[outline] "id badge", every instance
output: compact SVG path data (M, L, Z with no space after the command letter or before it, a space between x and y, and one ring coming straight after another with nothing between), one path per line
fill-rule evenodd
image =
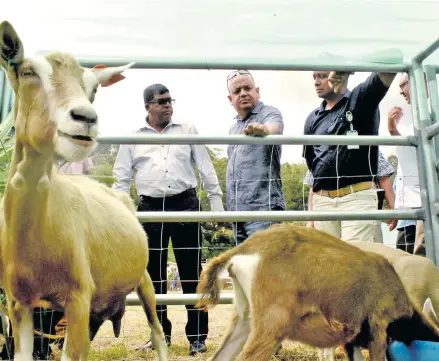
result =
M349 130L345 133L347 134L345 135L358 136L358 132L355 130ZM347 148L348 150L359 149L359 145L348 145Z

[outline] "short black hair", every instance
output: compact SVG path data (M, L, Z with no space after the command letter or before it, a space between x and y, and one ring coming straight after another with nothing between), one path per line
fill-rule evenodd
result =
M161 84L154 84L145 88L143 92L144 103L145 105L153 99L155 95L159 94L161 95L169 92L168 88Z

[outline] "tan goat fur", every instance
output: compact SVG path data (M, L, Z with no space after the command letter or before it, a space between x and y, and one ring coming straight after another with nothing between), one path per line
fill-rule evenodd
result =
M55 53L39 58L24 58L23 46L13 27L7 21L0 23L0 65L4 68L15 94L14 110L16 133L16 140L3 202L4 210L4 224L1 241L1 283L4 287L8 301L8 308L15 339L15 359L31 361L33 344L32 308L47 300L53 308L64 309L67 319L66 339L61 361L86 360L89 347L89 326L90 314L105 315L117 304L123 304L127 294L135 289L143 303L152 332L154 342L161 361L167 358L164 336L155 311L155 296L151 280L146 270L148 259L147 237L135 215L134 207L126 195L120 195L91 179L60 174L52 165L55 153L70 161L85 159L95 149L98 130L98 118L91 104L99 85L109 81L132 65L94 70L81 68L71 54Z
M202 295L197 307L207 307L218 302L220 293L218 277L221 271L227 268L233 281L235 293L235 313L228 333L211 360L218 361L268 361L282 340L288 339L321 348L333 347L346 344L349 358L353 360L354 347L368 346L372 361L382 361L385 357L389 325L397 325L390 329L396 338L409 339L410 328L403 328L403 322L410 322L417 317L428 337L439 340L439 331L431 319L423 314L419 306L410 299L394 269L384 257L373 253L368 253L337 238L311 228L284 224L267 230L257 232L240 245L211 260L203 271L197 291Z
M420 305L424 305L424 310L439 327L439 321L435 312L439 309L439 270L429 258L409 254L401 250L397 249L379 243L369 242L355 241L348 243L368 252L372 252L381 255L387 259L391 264L400 278L408 294ZM335 355L333 350L319 350L319 361L335 360Z
M423 305L427 299L431 300L433 312L439 311L439 270L429 258L410 254L401 250L390 247L382 244L370 242L361 242L357 241L349 243L365 251L379 254L386 258L392 265L400 278L407 292L419 305ZM433 320L439 325L436 315L431 314Z

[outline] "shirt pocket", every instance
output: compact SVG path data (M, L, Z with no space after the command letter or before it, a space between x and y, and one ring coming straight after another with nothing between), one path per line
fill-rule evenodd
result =
M135 146L134 151L134 158L135 160L144 159L156 159L160 154L161 150L161 146L159 145L145 145L139 144Z
M185 162L190 160L191 158L191 146L189 145L170 145L169 152L170 157L180 160Z

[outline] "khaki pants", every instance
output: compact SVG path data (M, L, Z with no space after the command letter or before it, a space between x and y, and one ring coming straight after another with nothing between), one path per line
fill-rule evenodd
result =
M317 193L313 194L313 211L332 211L336 212L345 211L372 211L378 209L378 200L375 188L365 190L349 194L345 196L337 198L333 198L322 196ZM373 242L374 240L378 225L381 221L373 220L359 220L357 221L314 221L314 227L318 229L346 241L364 241Z
M414 248L414 254L425 254L425 249L421 248L425 248L424 241L424 221L420 220L417 220L416 227L415 243Z

